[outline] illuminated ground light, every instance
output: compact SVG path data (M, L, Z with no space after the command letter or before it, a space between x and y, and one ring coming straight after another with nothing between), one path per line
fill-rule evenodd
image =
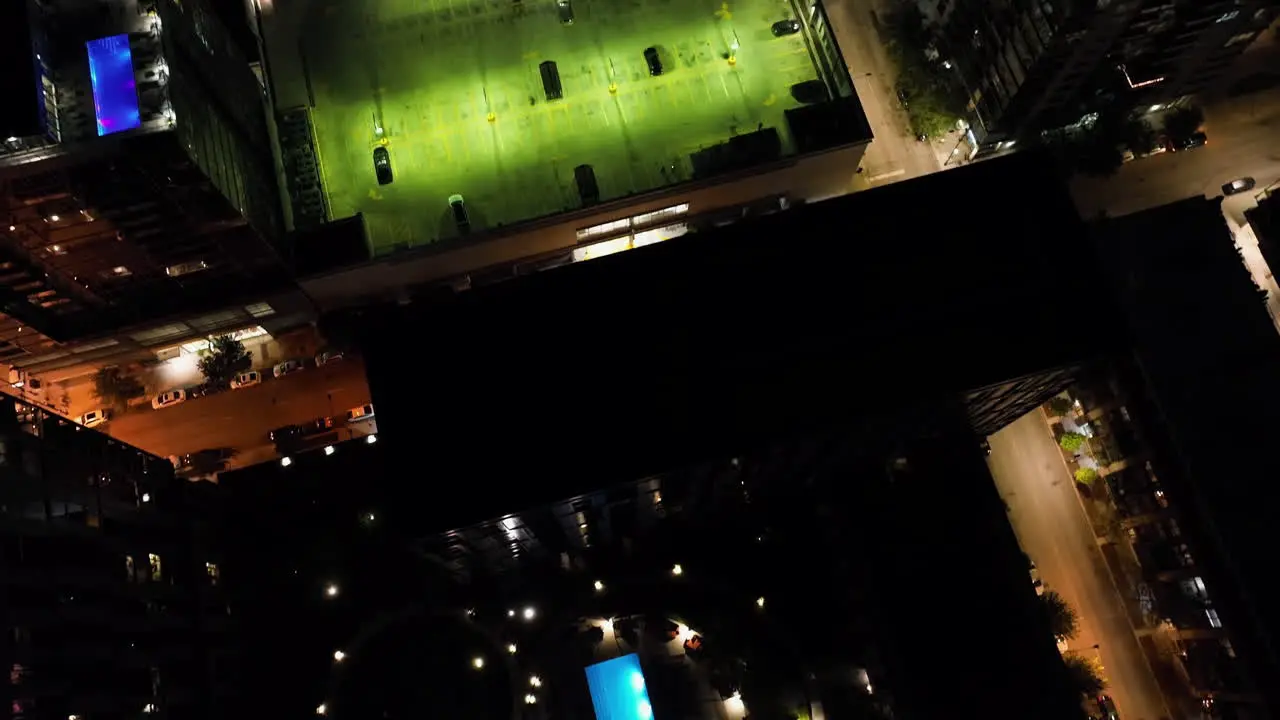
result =
M478 670L484 668L485 664L485 658L477 656L472 659L472 667Z
M327 711L327 706L323 703L316 707L315 712L316 715L325 715Z
M282 467L289 467L292 463L291 457L286 456L281 458L280 463Z
M366 437L366 442L369 444L373 444L377 442L377 436L371 434Z
M679 564L674 564L671 569L671 576L680 576L684 573L682 566Z
M531 687L539 688L543 685L542 681L540 677L536 675L532 675L529 679L529 683Z
M516 612L514 609L509 609L507 612L507 616L510 618L515 616Z
M517 645L514 643L510 643L507 647L508 652L513 655L517 653L518 649Z
M601 580L596 580L593 585L596 592L602 592L605 588L604 584Z
M332 584L327 585L325 589L325 596L331 598L336 597L339 593L339 588L336 584Z
M335 448L331 445L327 445L329 446L325 446L324 451L325 455L328 456L334 454Z
M536 696L531 693L525 695L525 703L529 705L536 704L537 700Z
M528 606L523 609L522 614L523 618L527 621L533 620L536 616L536 610L532 606Z
M765 599L763 596L759 596L755 601L758 608L764 608L765 604Z
M651 720L653 714L644 676L637 655L633 653L592 665L585 669L590 693L597 720Z
M345 659L346 655L342 650L335 650L333 654L333 659L337 662L341 662Z
M730 697L724 700L726 710L730 715L739 717L745 714L745 706L739 692L735 691Z

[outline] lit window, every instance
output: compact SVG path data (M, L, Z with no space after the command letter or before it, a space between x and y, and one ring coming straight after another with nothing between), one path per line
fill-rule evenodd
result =
M582 240L625 231L630 227L632 221L626 218L585 228L577 231L577 239Z
M215 585L218 583L219 575L219 567L214 563L206 562L205 565L206 573L210 580L211 584Z
M161 559L159 555L152 553L148 555L150 574L150 580L154 582L159 582L162 578L162 570Z
M683 203L681 204L634 216L631 219L631 224L635 226L641 226L664 220L682 214L687 213L689 209L689 203Z
M256 318L268 316L274 314L275 310L267 303L256 303L246 306L245 305L245 310L252 316Z

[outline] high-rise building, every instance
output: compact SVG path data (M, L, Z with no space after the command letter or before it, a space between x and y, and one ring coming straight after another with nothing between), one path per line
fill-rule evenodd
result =
M4 303L0 334L0 361L34 371L75 362L83 352L98 357L134 353L257 324L294 309L274 297L289 289L287 274L274 246L285 226L273 159L268 98L251 65L203 0L95 3L24 0L5 4L4 45L15 61L4 73L12 84L0 122L0 246Z
M221 595L219 558L203 523L192 511L200 487L174 479L172 466L166 461L7 397L0 399L0 613L0 664L6 676L0 683L0 717L12 720L77 717L224 717L234 664L227 638L228 608Z
M917 4L936 29L937 49L947 68L955 71L969 99L970 123L981 151L1000 149L1044 130L1072 125L1106 106L1134 109L1165 105L1207 90L1227 71L1232 61L1277 17L1280 7L1274 0L1116 0L1055 3L1007 0L917 0Z

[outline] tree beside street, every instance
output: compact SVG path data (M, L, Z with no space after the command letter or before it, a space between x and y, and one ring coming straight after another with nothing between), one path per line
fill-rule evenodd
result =
M1102 675L1101 669L1096 661L1073 654L1064 656L1064 661L1068 674L1069 680L1074 690L1083 696L1092 697L1102 692L1106 687L1106 683Z
M1196 106L1185 106L1174 109L1165 116L1163 124L1164 131L1170 142L1176 146L1181 145L1187 141L1198 131L1204 122L1204 114L1202 109Z
M1082 447L1086 439L1085 436L1079 433L1070 431L1064 433L1059 439L1060 446L1066 451L1074 453Z
M931 42L923 17L915 5L907 3L885 17L885 28L889 37L888 50L898 72L895 88L902 100L914 135L938 138L955 129L957 120L963 115L966 99L951 70L947 70L940 62L930 59L928 52Z
M141 382L133 376L125 373L119 367L110 366L99 369L94 376L94 393L98 400L108 407L119 410L125 408L130 400L140 397L145 393L145 388Z
M1049 591L1040 596L1041 603L1051 628L1052 633L1058 641L1073 639L1078 634L1078 614L1057 592Z
M224 389L229 386L230 382L238 373L248 370L252 363L252 353L246 350L242 342L229 335L212 338L207 354L198 359L198 368L205 378L207 386L216 389Z

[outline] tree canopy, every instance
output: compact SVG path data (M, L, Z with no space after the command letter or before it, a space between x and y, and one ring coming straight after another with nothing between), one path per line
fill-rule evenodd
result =
M246 351L242 342L229 335L213 337L207 354L200 358L198 366L210 387L221 389L227 387L236 374L249 369L252 362L251 353Z
M927 51L930 44L930 37L922 16L915 4L905 4L885 16L885 28L889 37L888 51L898 71L896 90L903 99L913 134L934 138L942 136L955 127L956 120L964 114L966 99L953 70L946 69L941 63L930 60Z
M1064 660L1070 681L1074 689L1083 696L1094 696L1106 689L1106 683L1096 662L1078 655L1071 654L1064 657Z
M115 408L125 406L129 400L143 395L145 391L144 385L134 376L124 373L120 367L110 366L99 369L94 376L94 394L105 405Z
M1052 633L1056 639L1060 641L1074 638L1078 632L1078 614L1057 592L1047 591L1040 598L1044 612L1049 621Z
M1183 106L1175 109L1166 114L1163 123L1164 131L1170 141L1177 145L1186 141L1199 130L1205 119L1202 109L1196 106Z

